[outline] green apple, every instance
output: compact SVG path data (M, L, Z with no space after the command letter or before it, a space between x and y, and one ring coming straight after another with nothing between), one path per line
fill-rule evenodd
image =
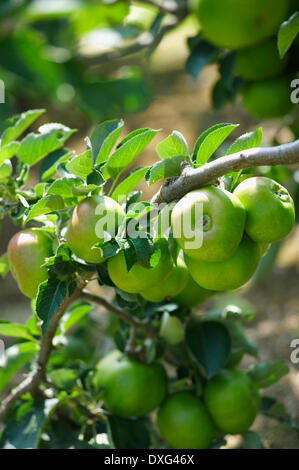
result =
M211 444L213 439L215 428L211 418L205 406L199 398L195 397L191 392L179 392L169 396L163 403L158 413L157 420L158 427L161 434L171 447L177 449L203 449L208 448Z
M255 241L261 243L274 243L284 238L293 228L295 221L295 212L294 203L286 188L270 178L264 177L253 177L245 180L237 186L234 193L242 202L247 212L247 218L245 230L250 237Z
M254 421L257 413L260 401L258 390L247 375L237 370L223 370L208 382L204 391L204 400L208 410L210 413L214 422L219 430L225 433L234 434L241 434L248 430Z
M267 79L280 74L287 64L288 58L287 54L283 59L280 58L277 43L277 37L268 39L262 43L249 48L238 51L236 55L235 68L235 73L243 79L251 81Z
M101 360L97 365L95 374L92 380L94 387L101 392L102 389L101 397L105 405L111 413L126 419L136 416L142 416L148 414L160 405L167 392L167 378L165 370L159 363L145 364L131 358L126 357L119 351L113 351Z
M203 35L209 42L221 48L242 49L261 42L264 39L276 34L283 20L287 18L289 5L289 0L275 0L275 6L272 0L199 0L197 12Z
M238 198L231 193L214 186L208 186L191 192L185 195L175 206L172 212L171 220L173 232L178 243L186 254L191 258L204 261L222 261L231 257L237 249L242 238L245 224L246 212Z
M160 239L156 242L160 251L160 257L158 263L152 268L147 268L136 262L129 271L128 271L124 253L122 251L108 260L108 272L111 279L118 288L130 293L140 293L160 282L169 274L173 266L173 262L168 249L168 245L166 239Z
M101 263L103 260L100 249L93 248L96 243L103 242L105 238L105 232L112 237L116 235L120 224L124 221L125 214L121 206L111 198L106 196L92 196L85 199L76 206L66 233L66 239L71 249L76 256L90 263Z
M37 294L39 285L48 278L48 273L46 268L41 268L41 265L45 263L45 259L53 255L52 245L53 241L49 234L43 230L30 228L19 232L13 236L8 245L8 256L9 266L13 276L16 280L21 291L25 295L30 298L35 298Z
M185 261L190 273L193 278L200 286L214 291L233 290L238 288L245 284L252 276L256 270L260 260L261 254L260 248L258 244L252 241L249 237L245 235L237 250L232 257L224 261L216 262L199 261L192 258L185 254Z
M172 301L182 307L191 308L196 306L202 303L209 298L214 295L213 291L205 289L197 284L193 279L189 273L187 281L185 288L179 293L175 296L171 298Z
M293 104L291 101L291 93L292 89L290 87L291 79L285 76L281 76L261 81L247 83L242 90L243 100L243 104L247 111L254 117L258 119L269 119L283 116L289 113L293 109Z
M168 344L175 345L181 343L184 339L185 333L183 325L181 321L178 317L171 315L170 316L168 312L164 312L161 323L160 330L160 336L165 339Z
M178 294L183 290L187 283L188 276L188 272L185 263L182 259L178 258L176 266L175 264L167 277L153 286L147 289L141 293L142 297L151 302L160 302L166 299L174 296Z

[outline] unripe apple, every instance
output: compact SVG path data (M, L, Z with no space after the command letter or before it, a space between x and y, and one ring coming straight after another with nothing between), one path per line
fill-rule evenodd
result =
M245 230L252 240L261 243L274 243L284 238L293 228L295 221L295 212L294 203L286 188L270 178L264 177L253 177L245 180L237 186L234 193L242 202L247 212L247 217Z
M35 298L40 284L48 278L47 268L41 268L41 265L45 263L45 259L53 255L52 243L52 239L48 233L40 229L36 229L30 228L17 233L13 236L8 245L8 259L10 268L13 276L16 280L21 291L25 295L31 298Z
M72 251L80 258L90 263L100 263L104 260L98 248L91 249L97 243L103 242L105 238L105 233L112 237L116 235L119 227L125 216L125 214L121 206L111 198L106 196L91 196L79 203L74 210L71 221L66 232L66 239Z
M160 251L160 257L156 266L151 268L147 268L136 262L128 272L124 254L122 251L115 256L109 259L108 264L108 271L111 279L118 288L130 293L139 293L151 287L164 279L170 272L173 265L171 257L168 249L168 245L166 239L161 239L156 242Z
M188 278L187 283L183 290L177 295L171 298L172 301L176 303L181 307L190 308L194 307L202 303L209 298L215 294L214 291L209 290L205 289L197 284L188 272Z
M92 381L94 386L98 390L102 390L101 397L106 407L114 414L123 418L130 418L136 416L142 416L148 414L160 405L167 392L167 376L165 370L162 365L156 362L151 364L145 364L131 358L125 356L119 351L112 351L97 364L97 369Z
M186 285L188 277L188 271L184 261L178 257L177 264L178 265L174 265L168 276L160 282L149 288L141 292L142 297L151 302L160 302L167 298L172 297L178 294L183 290Z
M238 247L242 238L245 224L246 213L244 208L238 198L231 193L214 186L209 186L188 193L176 204L173 210L171 219L173 232L178 243L186 254L191 258L204 261L222 261L228 259L234 254Z
M181 343L184 339L185 333L183 325L181 321L178 317L170 315L168 312L164 312L161 323L160 330L160 336L165 339L167 343L171 345L175 345Z
M237 250L232 257L224 261L215 262L199 261L191 258L185 254L185 261L191 275L198 284L206 289L223 291L221 290L233 290L238 288L245 284L252 276L256 270L261 257L261 251L259 245L251 240L248 236L245 235Z

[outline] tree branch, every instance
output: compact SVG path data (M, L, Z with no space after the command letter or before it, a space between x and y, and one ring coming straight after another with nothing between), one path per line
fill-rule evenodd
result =
M145 334L147 336L152 339L157 340L158 336L154 330L153 330L147 325L141 321L135 318L126 311L121 309L115 305L103 298L87 292L83 292L80 297L91 302L103 306L107 310L114 314L135 329L142 330Z
M38 354L33 372L16 387L11 392L4 400L3 398L0 408L0 420L3 420L12 404L21 396L28 392L35 396L37 392L40 384L46 379L45 376L46 367L53 347L52 341L54 336L60 319L70 304L81 295L81 292L87 283L83 282L76 290L72 296L65 299L61 306L59 311L51 318L49 326L44 336L42 337L40 349Z
M230 172L238 171L252 166L279 165L290 165L299 163L299 139L293 142L274 147L256 148L250 149L219 158L196 169L192 168L188 165L183 168L182 173L178 178L167 181L154 196L151 202L157 204L164 202L168 203L174 200L179 199L189 192L202 186L212 182L216 179Z

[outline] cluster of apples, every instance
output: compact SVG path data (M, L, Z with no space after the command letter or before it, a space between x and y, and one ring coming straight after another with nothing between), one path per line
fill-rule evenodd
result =
M237 289L247 282L255 271L262 256L271 244L285 237L293 227L295 219L294 203L287 190L278 183L268 178L260 177L247 178L238 185L233 194L216 186L208 186L187 194L176 204L172 212L171 223L175 235L179 228L182 235L175 238L182 249L182 253L175 264L171 256L166 238L160 238L155 242L160 254L158 262L154 267L148 269L137 262L128 270L123 250L108 260L108 272L115 285L126 292L141 294L147 301L156 302L170 299L185 307L195 306L218 291ZM97 227L104 217L112 219L114 236L125 217L124 209L116 202L107 196L92 196L85 199L76 206L65 235L67 241L71 249L77 257L89 263L100 263L104 261L101 250L94 245L104 240L105 225ZM46 258L53 255L52 238L46 231L38 228L31 228L17 233L10 241L8 247L8 257L11 270L19 285L21 291L30 298L35 297L40 283L47 279L47 269L42 267ZM193 222L195 238L200 231L203 240L199 248L187 248L191 240L184 238L184 222L187 216ZM202 209L202 216L196 218L196 208L198 204Z
M282 22L298 9L299 5L298 0L276 0L274 10L272 0L199 0L197 12L203 35L210 43L218 47L230 49L235 52L235 62L234 73L245 81L242 92L244 106L250 114L259 119L265 119L279 117L289 113L292 107L290 96L291 91L290 86L292 77L288 76L287 68L290 56L286 54L282 60L278 53L277 38L278 31Z
M145 415L158 408L157 419L157 425L160 433L172 448L183 449L201 449L208 448L219 431L225 434L239 434L245 432L252 424L255 419L260 402L260 398L257 388L245 373L230 369L224 370L208 381L199 397L190 390L181 391L168 395L168 379L165 369L160 363L144 364L124 355L119 351L112 351L99 362L92 380L93 385L107 409L114 414L126 419Z

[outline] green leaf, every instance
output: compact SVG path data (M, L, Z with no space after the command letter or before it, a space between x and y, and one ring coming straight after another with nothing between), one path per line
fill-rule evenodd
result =
M111 443L115 449L148 449L150 445L149 424L148 418L144 417L135 419L125 419L109 414L107 415L108 425L108 432Z
M107 164L107 169L111 177L115 179L144 149L152 140L159 131L151 129L143 129L139 134L135 135L128 140L124 140L119 147L109 158Z
M147 268L151 268L151 259L156 250L156 247L152 240L148 237L138 237L134 238L129 238L130 242L134 247L137 257L137 259L138 263Z
M225 155L230 155L234 153L241 152L247 149L252 148L259 147L261 143L263 135L262 128L260 128L255 131L247 133L242 135L231 145ZM242 173L242 169L241 171L227 173L225 176L231 179L230 186L232 190L233 190L237 183Z
M23 162L31 166L51 153L62 147L67 139L73 134L74 130L73 130L61 124L53 123L43 125L39 129L39 134L31 133L26 136L22 141L17 153L17 157Z
M49 418L59 403L59 399L55 398L51 398L43 401L37 401L33 402L29 410L20 416L16 416L15 419L11 419L5 427L1 441L2 447L4 449L36 449L38 446L42 432Z
M90 143L93 161L97 165L106 162L116 142L119 137L121 132L124 125L123 120L109 120L111 121L106 121L100 124L94 129L90 138Z
M227 123L222 123L211 127L203 133L201 135L198 139L195 145L193 155L197 165L201 165L205 164L218 148L238 125L231 124Z
M70 159L74 152L67 149L63 148L54 151L45 157L42 162L40 172L40 177L41 181L47 181L56 171L57 166L62 163L64 163Z
M7 252L0 257L0 276L4 278L8 273L9 271L9 266Z
M241 152L247 149L258 147L260 146L263 136L263 132L261 127L255 131L243 134L232 143L234 144L231 145L226 153L226 155L230 155L234 153Z
M264 449L263 444L261 438L258 433L257 433L253 431L246 431L242 436L242 443L241 448L244 449Z
M15 155L19 148L20 144L21 143L17 142L13 141L14 142L11 142L5 146L0 147L0 164L2 164L5 160L10 159Z
M60 325L61 332L64 334L72 327L77 323L85 316L89 313L92 308L92 306L87 302L82 301L78 301L68 308L67 312L64 314L61 320Z
M62 210L65 208L63 200L61 196L55 195L47 195L41 199L35 204L31 207L27 215L25 221L25 225L31 220L39 216Z
M8 321L4 320L0 320L0 335L6 336L9 337L13 337L26 339L30 341L34 341L34 339L28 330L24 325L15 323Z
M74 157L66 164L66 168L70 173L83 179L84 180L86 180L87 176L92 172L92 159L91 152L92 151L88 150L83 153L79 155Z
M171 135L161 142L156 146L156 150L158 154L161 159L167 159L178 156L182 156L187 157L189 154L188 146L186 141L184 137L181 133L177 131L173 131Z
M10 347L5 350L5 359L4 363L0 369L0 390L1 392L9 382L16 372L18 371L36 355L39 349L38 344L31 342L22 342L24 343L17 344Z
M258 388L265 388L277 382L278 380L289 372L289 369L286 364L281 361L274 361L276 360L263 363L255 364L250 367L248 371L248 374L253 381L254 381Z
M297 36L299 31L299 12L295 12L287 21L283 22L279 30L278 37L278 46L280 57L283 58Z
M67 197L73 197L74 193L73 192L73 186L78 186L82 184L81 182L82 181L77 178L71 178L63 177L59 179L58 179L51 184L48 188L47 191L47 195L58 195L62 197L62 198Z
M196 78L203 68L207 65L215 62L221 50L212 45L206 41L199 35L188 39L188 44L191 51L186 63L186 70L192 77Z
M3 146L18 138L22 134L39 116L46 111L42 109L37 110L31 110L24 112L9 119L5 122L3 127L7 126L1 136L1 145Z
M186 332L186 342L190 350L196 359L203 368L208 379L212 378L213 376L223 368L229 356L231 348L231 341L228 331L222 323L213 321L209 321L197 322L199 321L190 323L190 324Z
M42 329L43 335L47 330L52 316L56 314L59 310L67 294L67 282L54 278L50 278L43 282L39 287L36 303L36 311L39 318L43 320Z
M185 160L185 156L178 156L166 159L165 159L153 165L151 169L147 172L146 176L146 180L149 186L158 181L165 178L176 177L180 176L181 172L181 163Z
M111 197L120 204L121 204L125 201L127 197L141 180L143 179L149 167L142 167L133 170L117 187L113 192Z
M244 352L254 357L258 357L258 352L257 345L249 340L246 335L244 329L240 323L240 322L233 320L226 320L225 325L228 330L231 337L232 347L236 349L240 349Z
M75 371L71 369L61 368L60 369L54 370L49 373L50 380L54 385L57 388L64 390L71 390L74 386L78 377L78 372Z

